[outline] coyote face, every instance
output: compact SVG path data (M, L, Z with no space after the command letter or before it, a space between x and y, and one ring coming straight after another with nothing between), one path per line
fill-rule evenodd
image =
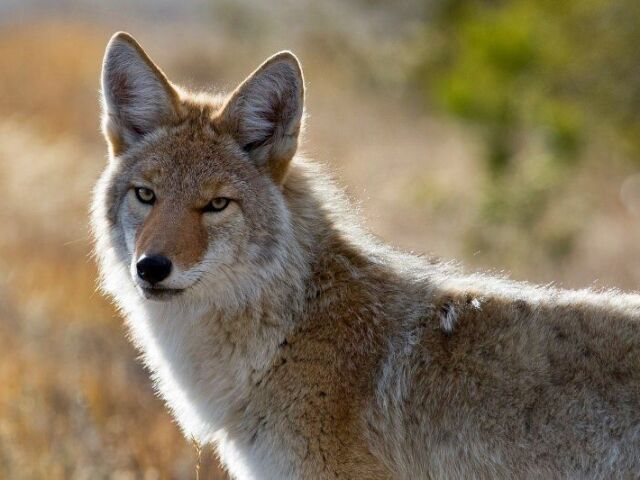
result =
M126 266L132 283L141 295L148 299L162 301L182 297L231 301L252 291L251 284L281 268L286 254L286 239L292 234L280 186L288 164L296 149L303 108L303 82L300 68L294 56L285 52L271 58L257 70L228 98L189 96L172 85L129 35L121 34L112 39L103 66L104 121L103 128L109 142L112 160L102 180L110 210L107 214L112 234L118 237L118 260Z
M127 262L132 280L142 294L151 299L166 299L176 295L211 291L226 283L235 284L243 271L254 277L256 271L273 268L278 262L284 238L288 235L286 212L282 204L282 196L272 181L248 161L246 153L229 139L220 138L204 126L196 139L177 127L163 132L136 151L122 167L125 174L118 179L122 190L116 221L125 241Z

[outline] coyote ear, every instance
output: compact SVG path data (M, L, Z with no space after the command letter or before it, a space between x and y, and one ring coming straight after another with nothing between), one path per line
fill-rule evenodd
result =
M110 145L113 155L119 155L143 136L165 123L171 121L175 116L178 103L178 94L158 67L153 63L133 37L126 33L120 31L112 37L107 47L102 68L103 132Z
M290 160L296 152L303 114L304 100L304 83L300 65L296 57L290 52L285 51L272 56L245 80L229 98L219 117L221 129L231 134L246 152L257 166L266 168L277 182L282 180Z

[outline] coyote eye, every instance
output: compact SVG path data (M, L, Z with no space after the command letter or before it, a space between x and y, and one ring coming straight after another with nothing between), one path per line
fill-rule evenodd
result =
M225 209L229 204L231 200L225 197L217 197L212 200L202 209L206 212L219 212Z
M136 187L135 190L135 194L138 200L142 203L152 205L155 201L155 196L154 192L150 189L143 187Z

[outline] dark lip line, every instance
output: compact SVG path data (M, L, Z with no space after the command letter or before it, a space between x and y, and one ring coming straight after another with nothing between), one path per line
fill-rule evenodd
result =
M143 289L143 290L156 291L183 291L184 289L175 288L157 287L141 287L143 286L139 287Z
M184 291L184 289L179 289L156 287L139 287L145 295L149 295L151 297L161 298L164 297L166 298L178 295Z

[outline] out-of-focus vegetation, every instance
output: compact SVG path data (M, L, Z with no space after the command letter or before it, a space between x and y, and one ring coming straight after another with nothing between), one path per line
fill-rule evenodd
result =
M71 0L55 5L43 0L0 2L0 316L0 479L194 479L198 454L173 423L126 338L121 318L95 289L96 269L91 258L87 228L90 191L105 161L106 149L99 132L98 86L103 49L111 33L125 29L135 35L173 81L193 88L230 89L272 52L288 48L301 57L307 81L308 128L303 149L308 156L328 164L356 202L364 222L385 240L405 249L459 259L469 267L511 271L516 278L582 287L592 285L637 289L640 282L640 185L637 126L640 81L635 40L638 8L629 0L446 2L441 0L271 1L238 0L165 2L94 2ZM210 450L202 450L200 479L224 478Z
M420 53L414 79L431 104L473 125L483 140L485 180L481 219L496 227L495 234L501 235L500 225L519 226L522 234L539 242L552 257L559 258L571 253L575 236L579 234L581 220L569 214L565 223L550 230L541 226L548 211L557 206L554 200L576 173L576 166L597 150L602 164L613 163L616 157L640 164L640 48L640 3L633 0L610 1L606 0L500 0L488 1L442 0L431 3L424 20L425 28L419 43ZM491 247L491 241L477 231L471 239L473 248Z

